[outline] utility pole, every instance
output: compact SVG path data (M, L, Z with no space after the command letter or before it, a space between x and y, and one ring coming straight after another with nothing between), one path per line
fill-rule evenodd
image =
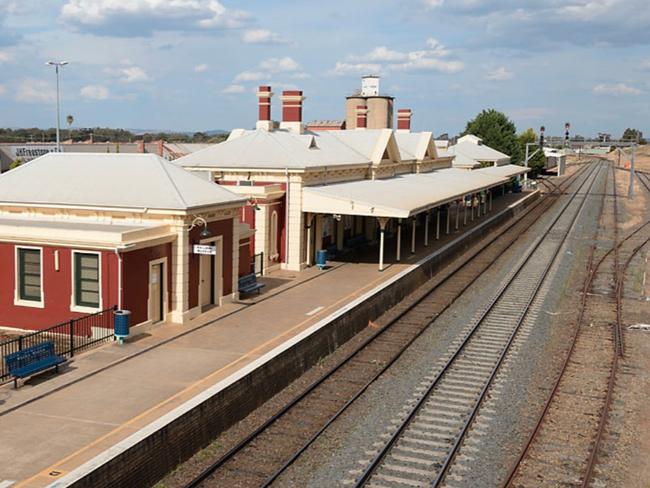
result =
M628 199L633 200L634 198L634 187L635 165L635 158L636 144L631 147L630 176L628 192Z
M66 61L57 62L53 61L49 61L45 64L55 67L56 77L56 116L57 120L56 133L56 148L57 152L61 152L60 143L60 106L59 83L59 69L68 64L68 62Z

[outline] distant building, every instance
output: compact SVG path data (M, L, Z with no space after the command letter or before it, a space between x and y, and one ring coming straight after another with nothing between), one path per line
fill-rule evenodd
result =
M449 146L447 153L454 156L453 166L461 168L470 169L478 168L486 166L502 166L510 164L510 156L503 153L483 144L483 139L474 135L466 135L459 138L455 145Z
M379 76L366 76L362 78L362 85L361 89L346 98L346 129L357 129L358 114L362 111L366 116L367 124L366 128L371 129L389 129L393 128L394 104L394 97L380 93L379 88Z
M107 153L112 154L116 153L133 154L142 153L155 154L167 160L173 160L209 146L209 144L191 143L171 143L163 141L155 141L147 143L141 140L132 143L112 142L61 142L61 153ZM14 160L19 160L24 163L46 154L56 152L56 143L26 143L22 144L6 143L0 143L0 172L7 171Z
M309 122L306 126L306 131L314 131L337 130L344 130L346 127L346 122L342 120L317 120Z

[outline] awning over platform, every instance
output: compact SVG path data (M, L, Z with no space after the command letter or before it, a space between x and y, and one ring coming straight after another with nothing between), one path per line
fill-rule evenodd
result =
M514 177L529 172L530 168L525 167L512 164L506 164L508 165L490 167L482 168L474 171L486 174L508 178Z
M0 221L0 241L8 242L35 243L50 245L71 246L82 248L107 249L134 249L140 247L144 244L150 245L154 242L169 242L177 237L169 225L141 224L118 224L24 218L18 219L2 217Z
M320 186L304 187L303 192L303 208L305 212L333 214L401 218L405 218L485 189L501 185L507 181L506 177L472 171L464 171L450 168L421 174L409 174L391 178L375 180L364 180Z

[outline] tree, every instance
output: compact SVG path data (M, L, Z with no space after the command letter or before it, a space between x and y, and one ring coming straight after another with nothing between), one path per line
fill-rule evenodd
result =
M529 159L528 165L531 169L531 176L536 176L544 170L546 161L543 151L539 146L529 146L529 155L534 153L538 149L540 150ZM530 128L518 135L518 140L522 156L522 165L525 161L526 147L526 143L537 143L538 139L534 129Z
M643 137L643 133L639 130L631 128L627 128L622 135L622 139L632 141L636 141L642 145L646 144L646 140Z
M517 139L516 128L513 122L509 120L505 114L493 109L484 110L473 119L468 122L465 130L462 135L472 134L482 138L484 144L510 156L512 164L517 164L521 162L522 158L521 149Z
M66 119L68 126L68 138L71 139L72 139L71 134L71 127L74 121L74 117L71 115L67 115Z

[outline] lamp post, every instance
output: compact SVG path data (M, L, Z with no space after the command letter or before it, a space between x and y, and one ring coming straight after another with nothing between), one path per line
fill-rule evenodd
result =
M60 152L60 107L59 84L59 69L68 64L67 60L58 62L54 61L48 61L46 64L50 66L54 66L56 74L56 99L57 109L56 107L57 114L56 145L57 152Z

